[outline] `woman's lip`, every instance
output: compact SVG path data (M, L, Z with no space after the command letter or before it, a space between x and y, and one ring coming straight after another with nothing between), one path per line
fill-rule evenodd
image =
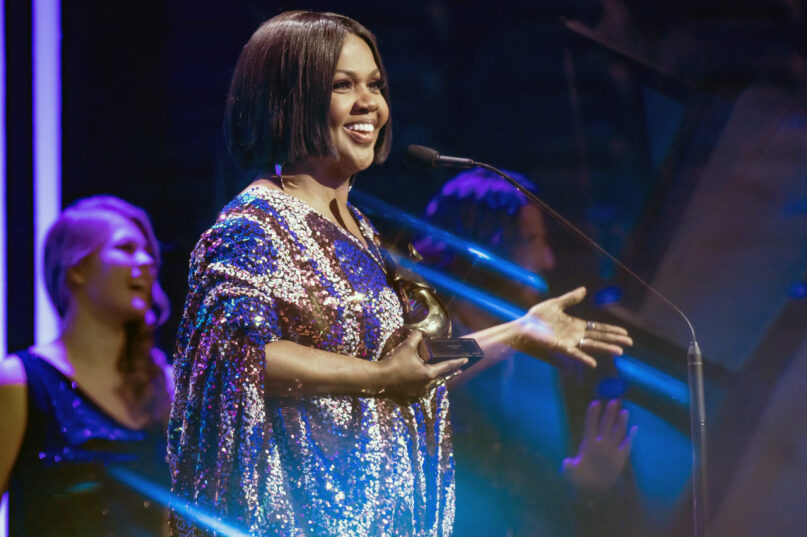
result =
M134 283L129 286L132 291L141 292L146 292L150 289L150 285L143 283Z
M375 135L375 131L369 132L358 131L350 129L346 126L342 128L348 133L351 138L357 142L365 145L370 144L374 141Z

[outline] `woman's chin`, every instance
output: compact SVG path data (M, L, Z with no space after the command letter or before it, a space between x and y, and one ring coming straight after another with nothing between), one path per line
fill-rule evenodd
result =
M369 168L373 164L375 155L373 151L355 151L342 155L340 165L343 174L350 176L354 175Z
M150 303L140 297L134 297L131 302L127 312L128 321L141 321L148 325L153 325L156 321L156 314L152 311Z
M143 317L144 323L148 326L152 326L156 325L157 321L157 315L152 309L148 309L145 313Z

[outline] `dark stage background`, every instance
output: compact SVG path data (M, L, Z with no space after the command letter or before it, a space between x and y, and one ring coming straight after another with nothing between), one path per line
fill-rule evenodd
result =
M171 299L174 314L159 335L162 348L170 350L185 293L189 251L220 208L248 183L227 156L221 128L224 96L239 50L260 22L286 8L332 10L354 17L376 33L390 77L394 148L388 162L359 175L356 188L417 216L452 173L442 170L429 173L407 170L402 157L407 144L416 143L524 173L539 185L541 197L661 290L691 316L705 354L711 441L711 504L715 535L791 535L807 533L807 513L800 505L807 488L807 438L803 411L807 358L807 63L805 56L805 2L798 0L643 2L633 0L506 2L414 1L397 3L356 1L291 3L246 1L143 0L129 3L76 0L63 3L63 204L100 192L118 195L149 210L163 247L162 282ZM689 339L683 323L611 264L551 221L550 238L559 265L547 276L553 296L584 283L593 297L577 311L630 325L638 343L631 356L654 372L632 383L626 395L638 430L633 463L645 513L659 536L688 534L688 407L671 394L686 382L685 349ZM9 143L8 216L11 222L30 221L30 126L25 122L31 76L25 2L7 2ZM550 431L563 405L549 400L535 406L521 393L525 408L520 420L538 431L517 451L536 477L515 487L528 506L552 501L533 491L557 476L540 477L569 453L571 433ZM9 349L23 348L33 343L30 229L14 224L10 230ZM481 514L474 525L458 519L457 535L561 534L546 506L537 508L536 520L502 521ZM480 442L460 453L468 460L484 460L496 442ZM493 422L491 435L509 435L508 425ZM399 230L379 220L378 225L393 239ZM542 382L557 392L557 381L549 371ZM490 494L507 501L507 483ZM555 441L534 440L545 433Z

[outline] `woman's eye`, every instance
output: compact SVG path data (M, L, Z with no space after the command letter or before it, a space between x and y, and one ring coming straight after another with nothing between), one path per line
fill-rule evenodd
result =
M335 81L333 84L333 90L337 91L350 89L352 83L348 80L341 80L339 81Z
M380 91L384 88L384 84L382 80L375 80L368 85L369 88L374 91Z
M127 253L133 253L137 250L137 245L133 243L125 242L127 243L121 243L117 245L116 244L116 248Z

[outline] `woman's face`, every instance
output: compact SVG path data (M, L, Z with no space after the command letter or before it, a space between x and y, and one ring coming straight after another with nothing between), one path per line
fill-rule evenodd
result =
M534 273L545 276L555 265L554 253L548 241L546 227L542 213L533 205L524 205L517 213L520 239L513 252L513 261L523 268ZM537 302L542 297L535 289L524 289L524 294L528 295L528 302Z
M333 164L341 175L348 177L369 167L374 160L374 148L380 131L389 119L389 109L381 90L386 81L381 79L381 75L370 48L365 41L353 34L347 34L334 74L328 123L332 143L337 153L337 161Z
M101 248L83 261L76 269L76 276L74 280L78 282L78 291L94 310L102 312L109 319L119 318L124 322L143 317L151 306L152 298L151 290L155 279L154 268L154 260L148 251L148 243L142 232L132 221L113 213L107 213L105 219L111 230L108 238Z

